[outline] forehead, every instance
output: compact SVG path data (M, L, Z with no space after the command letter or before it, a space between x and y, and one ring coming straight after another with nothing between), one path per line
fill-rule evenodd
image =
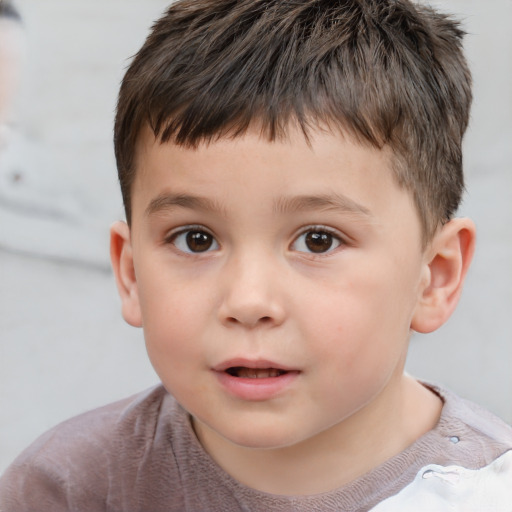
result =
M204 142L193 148L176 145L172 142L160 143L149 128L145 128L139 137L136 154L136 175L132 192L133 215L144 216L166 208L181 208L226 211L231 207L241 212L249 211L256 215L259 208L265 208L274 215L285 212L323 210L337 210L369 219L403 208L402 214L415 217L415 209L410 194L396 184L392 167L392 154L389 148L379 149L360 144L348 137L323 131L313 131L308 141L300 130L292 131L286 139L270 142L255 129L235 138L224 138L208 143Z
M392 170L394 159L393 152L389 146L378 148L365 140L361 140L342 127L337 126L333 129L327 124L313 123L306 132L297 123L291 123L277 134L272 134L256 120L247 129L240 133L233 133L228 129L211 138L200 139L196 144L176 143L173 139L163 142L152 130L147 123L143 124L136 139L134 165L136 175L147 173L149 161L159 161L160 165L164 156L172 156L167 163L170 169L177 170L177 162L182 166L186 163L192 165L204 158L208 159L213 157L217 160L225 159L227 163L238 153L242 152L251 158L256 157L258 161L283 159L287 161L300 160L306 156L308 162L313 164L317 161L339 159L341 166L348 161L359 160L363 167L365 162L378 161L378 171ZM239 168L240 175L244 173L245 167Z
M300 169L309 166L312 172L317 165L330 164L324 173L324 177L337 167L347 174L353 168L387 174L392 168L392 150L388 147L376 148L367 143L362 143L342 130L335 132L324 128L312 129L305 133L298 127L293 124L277 138L271 139L258 124L254 124L243 133L235 135L227 134L208 140L201 140L195 145L177 143L173 140L162 142L147 125L143 126L137 139L135 155L135 175L148 178L147 173L155 168L165 167L173 175L196 171L200 168L207 168L210 175L218 165L226 172L237 170L232 174L242 176L259 166L270 165L284 174L286 170L297 169L294 176L294 181L300 180ZM322 177L316 173L317 178Z

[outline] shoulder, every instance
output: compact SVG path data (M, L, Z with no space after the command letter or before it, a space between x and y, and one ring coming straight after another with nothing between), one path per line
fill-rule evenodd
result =
M56 426L38 439L18 457L0 480L0 510L34 510L55 512L62 510L98 511L107 509L107 502L115 502L123 499L127 489L133 489L130 480L135 479L147 452L159 451L155 445L166 435L159 435L159 429L168 428L172 417L180 414L179 407L161 385L142 393L77 416Z
M437 429L446 433L450 433L453 441L464 442L471 446L475 457L480 453L481 462L476 467L485 465L496 459L505 452L512 449L512 427L483 407L471 401L462 398L452 392L442 388L430 386L432 390L440 395L444 402L443 412Z
M64 464L69 468L69 464L79 464L82 469L90 460L98 471L94 458L104 459L109 457L118 443L118 438L126 434L130 438L134 437L134 442L148 432L154 431L152 426L157 420L166 391L159 386L138 394L81 414L63 422L50 430L37 439L30 447L25 450L15 462L15 465L51 462L53 467L58 467Z
M445 401L442 414L437 427L416 444L416 453L428 456L423 457L421 467L416 473L414 479L393 495L389 497L373 508L372 512L397 512L413 510L419 512L463 510L493 510L493 512L509 512L512 499L512 427L482 407L451 392L434 386L427 386L439 395Z

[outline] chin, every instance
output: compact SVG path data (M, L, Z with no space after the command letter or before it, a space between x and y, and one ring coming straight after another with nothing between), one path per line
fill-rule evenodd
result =
M234 431L226 432L220 434L225 438L231 442L242 447L253 449L268 450L285 448L294 445L303 441L306 436L302 437L291 431L289 427L280 429L275 427L263 426L259 427L254 424L249 428L246 426L242 426Z

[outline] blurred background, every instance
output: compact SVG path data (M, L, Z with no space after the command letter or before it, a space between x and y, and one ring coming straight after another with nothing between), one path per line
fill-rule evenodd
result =
M6 83L12 78L16 95L8 100L9 110L0 95L0 241L0 473L37 435L70 416L136 392L158 382L145 354L142 332L124 324L108 256L108 225L123 217L112 146L112 126L118 86L130 58L140 47L153 21L163 12L169 0L20 0L15 4L23 21L0 19L0 91L8 90ZM511 0L444 0L430 3L461 18L468 33L465 46L474 77L474 103L470 127L465 142L465 170L468 190L460 213L474 218L478 229L478 248L461 303L449 323L434 334L413 336L407 371L424 380L448 386L461 395L480 403L512 423L512 330L508 321L512 311L512 61ZM1 71L9 61L14 78Z

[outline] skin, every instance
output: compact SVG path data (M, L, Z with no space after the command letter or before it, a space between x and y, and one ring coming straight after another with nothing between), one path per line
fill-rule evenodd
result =
M141 134L137 150L137 174L133 187L131 228L120 222L112 227L111 253L126 322L143 328L149 357L164 385L191 415L197 437L214 460L237 480L259 490L279 494L312 494L331 490L358 477L403 450L437 423L442 405L438 397L402 372L412 329L427 333L442 324L454 310L473 250L474 226L468 219L455 219L441 228L427 248L422 248L420 223L410 194L396 184L392 174L389 150L370 149L336 133L314 132L309 146L300 132L290 127L288 140L270 143L254 130L236 139L223 139L191 149L170 143L159 144L148 129ZM266 399L236 397L224 386L218 366L237 358L252 362L264 360L292 371L293 376L283 388ZM200 253L186 241L192 229L205 242ZM312 245L311 236L324 237L325 245Z

